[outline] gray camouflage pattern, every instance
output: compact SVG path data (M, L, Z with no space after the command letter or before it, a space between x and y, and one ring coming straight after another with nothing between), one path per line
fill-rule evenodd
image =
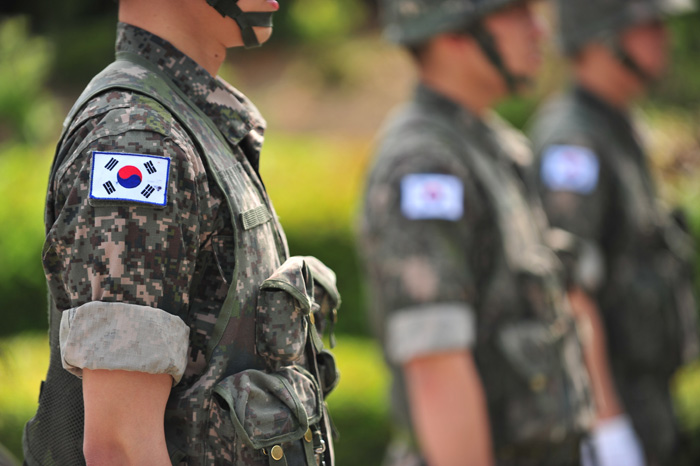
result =
M282 411L267 413L282 423L268 424L250 433L256 447L237 433L232 418L222 409L214 392L227 392L234 399L250 388L227 384L231 377L246 371L288 370L256 351L256 308L261 284L275 273L289 255L284 235L257 170L265 123L257 110L243 95L219 78L214 78L167 42L137 27L119 24L116 61L92 80L67 119L52 171L46 210L47 241L44 250L44 265L51 294L51 363L36 416L27 424L23 443L28 465L82 464L82 397L80 381L62 368L60 343L65 353L95 361L125 345L120 337L97 347L101 354L87 355L93 349L58 335L63 314L71 312L70 327L99 332L116 325L112 334L134 339L149 320L179 320L182 324L164 333L163 343L148 356L165 371L173 346L189 329L184 374L172 390L165 412L165 432L172 463L190 466L236 464L249 466L268 465L268 457L260 446L282 429L288 414ZM118 202L88 202L91 151L129 152L169 157L171 162L167 205L162 208ZM299 408L294 414L323 434L328 447L326 453L315 455L307 449L288 447L290 464L314 464L323 457L329 465L334 462L326 415L321 420L306 397L309 385L320 393L321 383L308 359L297 362L308 367L306 384L291 385L288 394ZM129 313L138 321L114 319L94 330L89 304ZM140 370L142 361L131 361L132 354L109 355L132 370ZM318 334L306 344L306 357L323 350ZM249 408L242 421L253 424L262 413ZM244 222L252 213L266 212L257 223ZM283 439L291 445L303 445L298 437ZM337 294L333 275L331 295ZM310 279L311 289L321 285ZM307 341L312 336L296 335Z
M578 465L577 442L590 425L592 410L586 373L574 324L563 290L557 258L543 243L544 215L527 197L520 174L532 157L521 136L500 120L481 121L455 103L421 85L414 98L395 115L381 134L378 151L368 180L360 229L362 253L371 289L371 314L376 332L389 356L396 348L387 348L387 326L398 313L462 303L461 310L476 314L476 342L472 349L485 390L496 457L498 465ZM449 174L460 179L464 189L464 214L458 221L432 220L409 220L402 215L400 206L401 180L405 175L419 173ZM409 411L400 365L387 358L394 377L392 389L392 411L400 430L411 432ZM417 343L420 348L444 349L442 340L432 331L420 335L434 335L436 340ZM454 320L467 334L469 318Z
M677 464L672 458L678 445L678 431L672 408L669 387L672 374L680 365L698 357L696 304L692 289L692 261L694 254L691 238L658 202L649 168L647 155L629 117L612 108L584 89L576 87L542 107L535 120L531 134L539 155L552 145L574 145L589 148L596 154L600 164L599 180L595 190L587 195L561 190L549 190L535 169L534 177L538 180L538 190L551 223L592 244L602 254L606 279L598 289L591 291L599 304L604 322L614 378L626 410L653 464Z

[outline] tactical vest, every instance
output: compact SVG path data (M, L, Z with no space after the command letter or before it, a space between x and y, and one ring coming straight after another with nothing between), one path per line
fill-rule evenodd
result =
M328 416L323 398L337 383L337 374L332 356L324 349L319 335L327 315L335 316L339 301L334 274L315 258L289 257L286 240L260 179L248 160L238 151L233 150L210 119L178 88L151 63L135 54L118 53L116 61L95 77L73 107L64 126L63 142L72 121L87 102L106 91L122 91L139 93L162 105L188 132L207 168L207 173L225 195L235 233L235 266L228 293L213 326L191 316L180 316L191 326L190 350L197 349L207 356L204 364L198 363L196 377L187 377L172 389L165 412L165 435L172 464L192 466L217 465L332 465L334 461ZM39 410L24 430L28 465L84 465L82 452L83 414L81 381L62 368L58 337L61 314L52 301L50 312L51 364L42 391ZM67 441L54 449L42 441L59 432ZM51 183L61 161L56 159L52 168ZM206 337L194 340L196 333Z
M486 134L465 134L452 122L413 103L394 122L388 133L400 138L408 134L431 134L450 146L454 154L461 154L460 161L475 178L485 193L499 234L498 251L490 275L479 289L475 307L477 315L477 340L474 353L487 398L495 451L498 462L532 464L532 458L551 459L556 444L576 445L581 435L586 431L591 420L589 385L574 321L560 280L561 268L557 256L543 243L543 233L536 220L544 218L529 205L521 181L513 167L513 161L498 142L485 140ZM555 464L574 464L579 453L573 449L563 454ZM392 145L390 137L385 143Z

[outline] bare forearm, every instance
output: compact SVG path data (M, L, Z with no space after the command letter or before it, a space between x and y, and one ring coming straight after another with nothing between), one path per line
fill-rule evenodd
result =
M83 370L83 388L85 408L85 431L83 449L88 466L137 465L170 466L164 432L164 416L165 406L173 380L169 375L161 374L157 375L123 371L99 371Z
M575 289L569 292L569 296L582 340L584 358L589 374L594 398L597 408L597 417L599 421L619 415L622 411L617 393L611 375L604 331L597 307L594 301L580 289Z
M409 362L404 368L406 375L413 420L421 448L430 466L489 466L493 464L493 458L486 402L481 382L471 355L465 350Z

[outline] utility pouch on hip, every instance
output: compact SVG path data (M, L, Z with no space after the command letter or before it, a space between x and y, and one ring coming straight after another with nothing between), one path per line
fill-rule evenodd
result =
M215 386L214 393L215 402L221 410L221 424L232 424L235 438L232 443L239 445L241 449L250 448L267 457L269 465L306 466L313 466L317 465L314 447L315 434L321 421L323 405L320 390L313 377L301 367L284 367L273 374L255 370L247 370L228 377ZM233 462L245 460L246 454L238 452Z
M510 369L506 374L502 374L507 398L511 401L505 413L507 427L512 430L507 435L515 443L560 441L571 435L576 397L564 367L567 356L567 336L574 331L573 321L562 318L552 323L538 320L526 320L510 324L501 328L496 337L496 344Z

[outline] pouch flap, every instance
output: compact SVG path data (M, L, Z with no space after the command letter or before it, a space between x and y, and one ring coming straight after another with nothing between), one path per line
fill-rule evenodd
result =
M231 419L238 435L247 444L255 449L266 448L281 443L299 440L304 436L310 425L320 420L322 407L320 391L310 374L300 367L285 367L274 373L267 373L253 369L240 372L225 379L215 386L214 391L229 406Z
M261 283L260 290L281 290L287 292L299 302L300 306L307 314L311 311L313 300L313 285L308 267L306 265L303 257L299 256L295 256L288 259L268 278Z
M498 333L496 341L500 349L509 361L513 368L527 380L531 381L536 378L549 376L558 365L558 343L561 339L562 331L553 331L554 326L545 322L531 320L504 325Z
M336 283L336 277L335 273L318 259L312 256L305 256L303 258L311 273L315 284L320 285L325 291L331 302L332 306L330 310L339 308L341 302L341 298Z

